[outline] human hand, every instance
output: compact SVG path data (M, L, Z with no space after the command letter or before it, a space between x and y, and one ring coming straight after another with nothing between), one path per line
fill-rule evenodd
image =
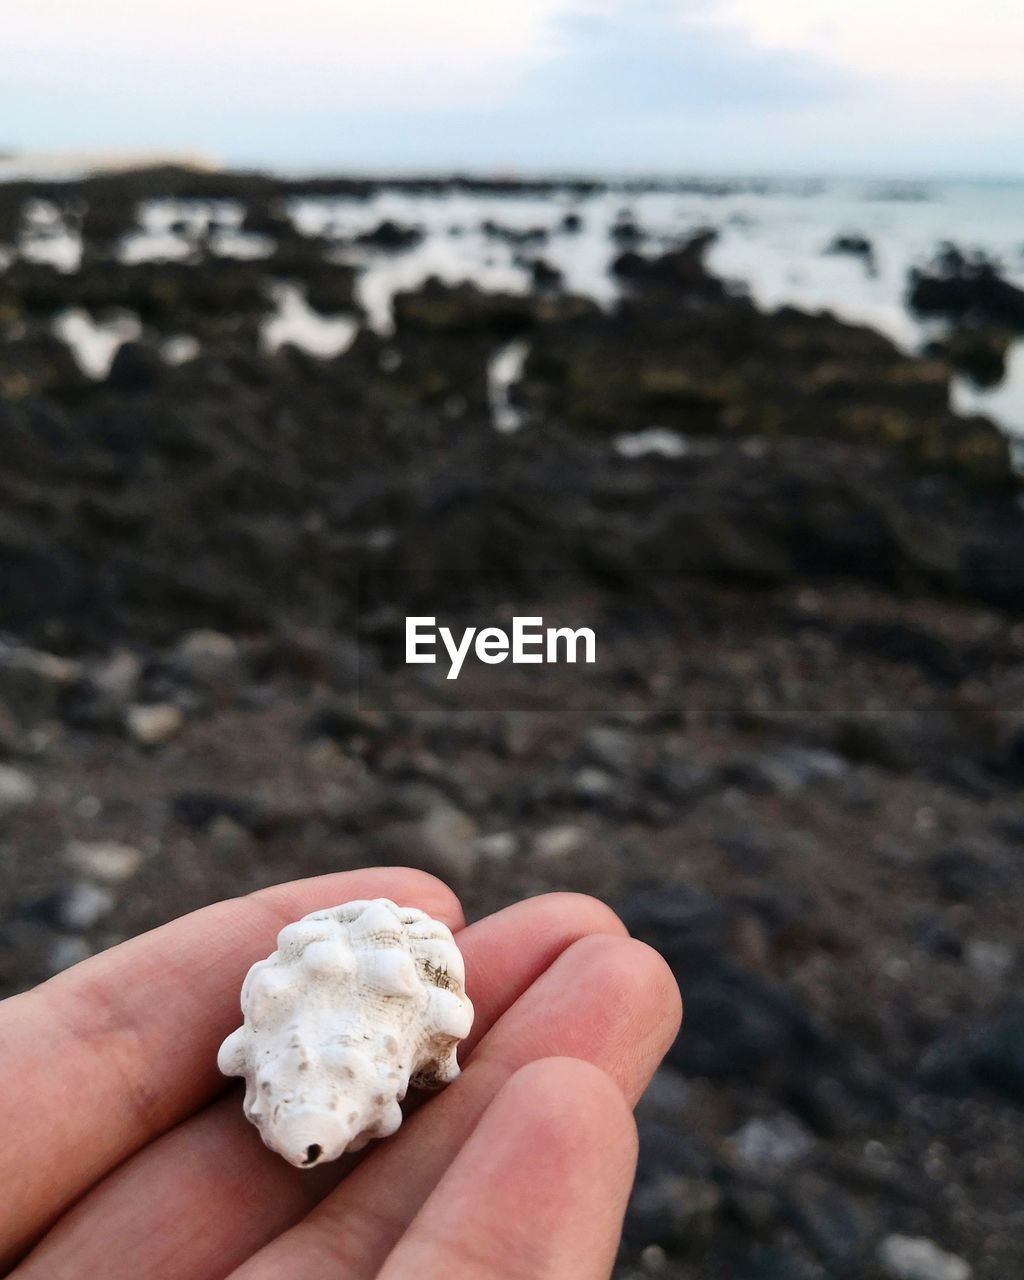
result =
M585 896L554 894L527 900L463 929L460 905L444 884L416 870L383 867L294 882L203 909L101 954L0 1006L0 1073L8 1112L0 1158L0 1266L21 1258L17 1280L280 1280L541 1280L604 1280L611 1271L635 1165L636 1137L630 1110L679 1028L679 993L658 953L630 938L609 908ZM465 1070L456 1082L410 1114L395 1137L314 1171L297 1170L264 1148L241 1111L239 1088L220 1079L215 1064L218 1043L238 1022L238 992L247 968L272 950L279 928L316 908L378 895L421 908L456 930L477 1019L459 1054Z

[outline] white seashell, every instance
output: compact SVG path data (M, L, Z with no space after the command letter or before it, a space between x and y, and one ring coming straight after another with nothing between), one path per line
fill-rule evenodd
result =
M245 1115L259 1130L265 1144L296 1166L308 1168L364 1147L369 1140L394 1134L403 1120L399 1104L410 1085L437 1088L459 1076L455 1049L471 1028L474 1010L464 991L464 962L448 927L415 908L400 907L385 898L352 902L312 913L279 931L277 951L251 967L240 992L244 1024L224 1040L217 1057L221 1073L246 1077Z

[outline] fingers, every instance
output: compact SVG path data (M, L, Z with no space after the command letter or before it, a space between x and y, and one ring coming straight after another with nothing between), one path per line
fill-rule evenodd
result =
M459 1060L464 1062L509 1007L538 980L569 947L587 937L608 935L624 938L628 935L624 925L607 905L587 895L571 893L551 893L515 904L460 932L457 941L467 961L467 991L473 1002L475 1014L472 1031L460 1047Z
M0 1046L3 1070L11 1081L32 1081L23 1106L11 1111L0 1151L0 1184L8 1188L0 1236L0 1265L23 1248L59 1213L110 1168L203 1103L222 1083L214 1063L219 1042L241 1021L238 1002L241 981L250 964L272 951L279 928L307 912L356 898L382 896L420 907L457 928L462 921L460 906L449 889L432 877L411 869L383 868L325 876L280 886L203 909L91 959L34 990L0 1005Z
M77 1280L100 1275L106 1280L198 1280L222 1276L266 1240L287 1229L336 1184L338 1173L334 1165L305 1172L297 1170L263 1147L256 1132L242 1119L240 1094L235 1089L119 1167L59 1220L13 1273L20 1280Z
M298 1220L335 1184L348 1164L344 1161L309 1172L294 1169L263 1147L256 1132L242 1117L239 1093L235 1091L161 1138L112 1173L50 1232L19 1270L20 1277L59 1280L101 1272L107 1280L163 1280L220 1278ZM477 1010L470 1047L573 942L599 931L623 937L624 927L607 907L591 898L572 894L552 894L522 902L463 930L457 937L467 968L467 988ZM119 1252L111 1256L110 1235L119 1239Z
M636 1164L637 1140L633 1117L618 1087L593 1065L569 1059L547 1059L521 1069L499 1092L477 1127L385 1263L379 1280L447 1280L456 1275L462 1280L607 1280L612 1268ZM338 1239L339 1254L345 1255L344 1241Z
M571 1056L597 1065L616 1083L629 1105L636 1101L677 1032L680 1018L679 992L665 961L645 944L623 937L587 937L573 944L498 1022L472 1055L461 1078L407 1121L395 1140L376 1148L351 1175L298 1225L273 1242L233 1276L231 1280L273 1280L292 1269L306 1280L371 1280L392 1249L444 1175L496 1094L515 1072L532 1061L551 1056Z

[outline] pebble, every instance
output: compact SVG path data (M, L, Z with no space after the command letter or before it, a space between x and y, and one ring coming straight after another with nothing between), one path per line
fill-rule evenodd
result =
M550 736L550 724L547 716L541 716L528 712L509 712L502 717L497 730L497 748L502 755L509 759L521 759L537 754L543 750Z
M75 816L85 821L93 821L103 812L103 802L101 798L93 794L87 794L80 797L74 802L73 809Z
M95 688L114 704L123 706L129 702L135 693L142 671L142 662L138 655L128 650L118 650L103 662L90 670L89 677Z
M24 647L7 645L0 640L0 694L13 710L27 722L38 722L56 715L69 691L81 678L82 670L79 663L46 652Z
M184 725L184 717L178 707L169 703L135 705L129 708L126 719L129 731L134 739L142 745L151 746L162 744L177 734Z
M476 824L468 815L449 805L437 805L419 821L402 821L391 823L380 831L378 838L378 855L391 863L405 862L434 874L447 881L462 885L469 883L479 869L481 858Z
M586 838L586 833L583 828L569 824L547 828L537 833L533 840L532 849L536 856L546 859L561 859L578 852L583 846Z
M1016 961L1016 952L1010 945L994 941L972 940L964 946L964 960L971 973L982 982L995 985L1002 981L1012 969Z
M171 797L171 808L174 818L194 830L206 830L222 815L226 815L239 825L252 832L259 826L265 815L265 808L257 801L244 796L210 790L179 791Z
M815 1138L796 1118L785 1111L770 1117L752 1119L728 1139L727 1143L737 1161L752 1171L770 1172L788 1167L808 1155L815 1145Z
M76 932L89 930L111 911L116 901L114 894L107 888L85 881L78 881L61 892L54 904L53 913L54 919L63 927Z
M668 1257L665 1251L658 1245L649 1245L641 1251L640 1262L646 1275L659 1275L664 1274L669 1265Z
M925 1053L918 1072L927 1087L961 1097L992 1090L1020 1105L1024 1105L1024 1002L1017 1000L990 1018L961 1027L951 1035L934 1043Z
M775 870L788 848L784 835L777 829L750 824L721 835L718 840L718 845L736 870L746 874L766 875Z
M459 883L468 883L480 865L477 845L478 830L475 821L456 807L438 806L429 813L419 827L426 848L430 850L433 866L441 876Z
M498 832L478 837L475 848L482 858L490 861L507 862L515 856L518 848L518 841L513 832Z
M121 883L135 874L143 860L143 853L136 847L111 841L82 842L74 841L69 844L65 853L65 860L79 871L105 884L112 885Z
M102 729L116 729L124 717L126 708L136 700L143 667L141 658L131 651L122 649L90 667L84 680L80 682L73 698L64 706L64 717L73 725L91 730Z
M584 745L587 752L596 764L618 773L628 770L635 760L637 753L637 741L635 735L629 731L606 725L597 725L587 731L584 738Z
M52 975L63 971L88 958L92 954L92 950L83 938L74 936L62 936L55 939L47 952L46 961L47 970Z
M246 848L251 842L250 832L227 813L220 813L213 819L208 828L208 838L212 847L222 854L235 854Z
M38 795L38 787L34 780L26 773L11 766L0 765L0 817L11 814L34 803Z
M693 1086L681 1075L669 1067L662 1066L655 1073L637 1104L636 1111L638 1119L661 1125L678 1126L693 1103L695 1094Z
M969 1280L972 1270L969 1264L958 1256L945 1252L931 1240L894 1234L883 1239L878 1251L878 1259L886 1275L895 1280Z
M839 1187L815 1174L802 1173L797 1175L790 1190L792 1212L803 1233L827 1262L839 1271L851 1266L868 1248L877 1228L864 1207Z
M671 757L661 762L654 770L651 780L658 790L671 801L678 803L687 803L699 799L714 790L719 780L717 771L710 765L699 760L676 757Z
M7 645L0 645L0 666L8 670L26 673L46 683L64 685L75 682L81 675L81 667L79 663L47 652L24 647L15 647Z
M706 1239L711 1235L723 1200L721 1189L712 1181L669 1174L640 1184L634 1190L625 1227L626 1237L639 1247L654 1244L675 1249Z
M0 701L0 755L8 757L29 754L30 748L27 737L22 731L15 717L4 704Z
M790 1248L758 1245L749 1252L732 1275L734 1280L828 1280L826 1270Z
M591 767L584 767L577 771L573 780L573 789L581 799L590 800L601 800L612 794L615 789L615 781L609 773L602 769Z
M744 761L736 768L742 780L755 787L784 796L794 796L806 788L842 777L849 771L849 765L845 759L831 752L814 748L792 747L774 753L760 755Z
M200 684L210 686L236 683L240 674L240 655L237 643L230 637L214 630L203 629L191 632L183 638L175 652L174 661L177 668L184 676Z

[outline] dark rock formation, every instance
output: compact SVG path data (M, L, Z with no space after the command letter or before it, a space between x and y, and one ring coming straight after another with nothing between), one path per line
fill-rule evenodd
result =
M1004 327L1019 332L1024 330L1024 291L1001 276L998 264L979 253L969 254L947 243L928 267L914 270L911 274L908 298L911 307L921 315L945 317L955 321Z

